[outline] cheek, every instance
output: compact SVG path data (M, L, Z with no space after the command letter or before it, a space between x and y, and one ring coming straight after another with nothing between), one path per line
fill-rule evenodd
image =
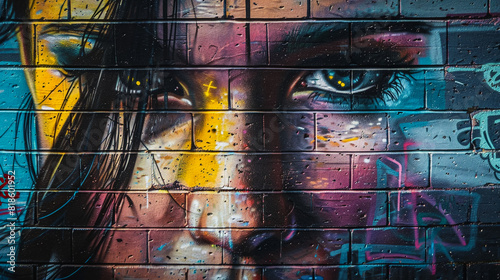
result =
M80 87L78 81L67 78L62 73L55 69L37 69L33 71L32 78L34 81L34 91L33 96L36 109L43 110L72 110L80 97Z

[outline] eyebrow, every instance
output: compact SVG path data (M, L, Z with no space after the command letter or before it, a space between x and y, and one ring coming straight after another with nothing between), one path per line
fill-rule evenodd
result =
M378 60L382 61L388 57L390 58L388 65L398 65L403 66L409 64L406 60L411 60L411 58L397 59L399 52L393 48L398 46L397 43L391 42L390 44L386 42L366 47L361 47L357 48L357 52L352 52L352 42L375 35L399 34L403 33L419 35L426 35L430 34L431 27L428 23L417 22L340 22L337 24L307 24L299 26L287 34L283 40L286 42L286 50L287 54L294 54L295 61L303 61L303 66L308 66L321 65L334 67L350 65L363 66L364 62L363 57L369 54L374 61ZM325 46L321 51L326 52L318 56L318 51L312 54L307 50L318 46ZM332 51L330 54L326 49L331 47Z
M353 37L356 38L356 30L371 31L377 31L381 33L399 33L404 32L422 34L429 34L431 27L429 24L422 22L353 22L349 23L340 22L340 23L331 25L319 24L308 24L302 25L295 31L290 33L285 39L286 41L295 42L307 41L316 42L321 42L332 41L332 33L336 36L341 36L340 38L336 38L336 40L349 39L351 33L353 33Z
M60 31L67 32L72 32L85 31L86 25L84 24L55 24L51 24L43 25L40 31L41 34L44 34L54 32L62 32Z

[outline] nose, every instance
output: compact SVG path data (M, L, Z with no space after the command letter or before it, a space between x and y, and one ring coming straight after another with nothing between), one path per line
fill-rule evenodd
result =
M192 229L190 233L197 242L213 244L232 250L250 240L259 230L272 224L265 218L270 210L274 220L278 213L287 213L286 199L277 199L271 210L264 208L263 202L266 192L283 190L283 175L281 160L279 154L261 154L268 147L276 148L277 135L272 138L265 133L265 113L233 111L223 107L209 112L193 112L193 151L182 156L176 180L191 191L187 196L187 210L188 226ZM203 102L217 99L216 95L227 96L224 80L229 78L218 73L205 72L198 75L195 82L189 83L188 93L195 96L198 105ZM242 82L237 89L232 89L240 94L253 95L249 91L251 87ZM259 242L265 241L261 237Z
M253 245L259 245L251 238L264 227L272 226L267 216L271 216L274 220L277 214L286 213L288 208L286 201L278 198L272 208L265 209L263 202L268 191L282 188L282 173L278 158L272 159L268 158L276 156L261 156L231 154L225 155L221 168L227 180L225 186L217 190L204 190L197 192L192 192L187 196L188 226L193 229L191 233L195 240L202 243L215 244L229 250L234 250L251 241ZM288 215L283 215L283 220L287 220ZM260 243L266 239L259 239Z

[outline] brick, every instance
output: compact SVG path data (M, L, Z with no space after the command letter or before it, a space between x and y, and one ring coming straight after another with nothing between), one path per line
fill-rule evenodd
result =
M264 150L263 139L263 115L256 113L198 113L194 115L194 140L197 148L206 151L260 151Z
M386 215L387 217L387 196L385 192L322 192L322 193L312 193L313 203L313 212L316 217L316 220L313 226L318 227L351 227L374 226L387 225Z
M71 230L55 229L23 228L22 235L24 241L21 246L18 247L17 256L17 260L27 263L39 262L50 263L71 263L72 257Z
M225 250L223 254L223 263L226 265L250 265L254 264L261 265L275 265L284 264L281 259L282 253L282 242L281 242L283 231L279 230L253 228L248 228L244 229L235 229L225 230L222 232L223 242L223 246Z
M127 264L136 263L147 263L147 234L146 230L104 230L82 229L75 229L73 232L73 243L72 248L74 261L78 263L123 263ZM89 246L88 240L92 240L97 238L103 238L102 241L106 246L99 248L99 253L96 255Z
M32 19L43 20L55 20L68 19L68 7L69 1L59 0L48 0L50 1L38 2L37 1L36 5L31 5L29 10L30 16L28 17ZM58 14L50 12L55 9L59 9L60 11Z
M488 111L484 110L484 111L475 112L471 114L472 120L472 127L473 139L472 143L475 150L486 150L489 152L482 154L483 159L488 157L490 163L495 170L499 170L499 164L495 161L496 155L490 150L497 150L500 146L500 140L497 139L499 134L500 134L500 130L496 124L496 123L500 117L500 111L496 110L492 111Z
M262 226L262 194L257 193L223 192L216 192L196 193L187 194L187 207L188 211L187 216L188 222L188 226L196 228L231 228L235 227L240 228L250 228Z
M471 205L471 222L490 223L500 223L500 189L498 185L493 186L489 186L482 188L477 188L472 190L471 193L472 202Z
M315 125L315 118L313 114L299 113L271 113L269 114L264 114L264 141L265 149L269 151L312 151L314 147Z
M155 264L200 264L204 265L209 264L221 264L223 252L222 243L222 234L221 230L203 230L199 229L194 231L184 230L151 230L149 238L149 262ZM216 242L211 242L212 239ZM141 248L147 248L146 246Z
M429 162L429 155L425 153L408 153L404 154L380 154L358 155L353 155L353 189L380 189L409 188L419 188L429 186L429 173L430 169Z
M26 113L19 113L19 114L11 112L7 112L3 111L5 112L1 112L3 118L0 122L0 127L1 125L3 134L0 134L0 150L15 150L22 151L27 148L23 146L18 146L17 141L15 142L16 134L21 133L21 128L15 125L18 117L21 119L28 117Z
M129 194L124 194L118 207L117 207L115 219L116 226L121 227L186 227L185 194L179 193L173 193L161 192L163 193Z
M423 85L425 91L426 99L426 107L429 109L443 110L446 109L452 109L453 105L447 105L455 102L450 102L451 98L448 98L447 93L448 93L447 88L448 84L445 76L446 74L445 70L428 70L424 71L424 77L425 81Z
M159 16L161 18L177 18L175 19L192 18L198 19L205 18L222 18L224 15L224 1L220 0L206 0L204 1L180 1L176 3L177 7L177 11L174 11L173 6L174 2L168 2L167 14L165 16L164 14Z
M328 266L314 269L315 279L325 280L326 279L369 279L373 280L378 279L387 279L388 272L386 266L382 265L355 265L351 266L345 265L339 266Z
M387 139L387 120L385 114L347 114L343 115L339 114L319 113L317 116L317 151L380 151L386 149Z
M495 70L492 66L484 65L483 66L467 67L456 67L452 66L445 69L444 81L439 81L443 86L441 90L435 91L428 95L428 106L432 109L466 110L470 111L479 109L498 108L499 98L495 91L499 87L495 87L495 83L487 78L490 72Z
M39 179L43 184L37 189L41 190L45 189L74 190L88 189L88 186L83 186L81 163L81 156L73 153L58 153L56 154L53 153L47 154L36 155L40 161L42 158L48 162L51 161L51 166L57 166L56 170L49 176Z
M282 162L285 175L284 188L288 190L308 190L312 189L319 190L348 189L350 185L350 164L351 158L349 155L339 154L291 154L282 156Z
M2 155L2 160L0 160L0 167L3 172L4 173L0 173L0 178L4 178L4 183L7 175L7 183L9 178L9 174L14 175L15 189L18 190L32 190L32 184L31 171L29 168L28 162L31 161L35 162L39 160L39 154L35 153L27 153L29 152L22 152L14 153L10 153ZM2 187L8 190L8 186Z
M471 207L471 198L468 190L455 191L448 191L421 190L408 192L406 191L390 192L390 204L391 210L389 214L391 225L400 226L418 226L441 225L452 225L470 222L469 215L469 210Z
M387 273L387 269L385 266L367 265L356 265L358 266L353 266L349 267L350 279L387 279L388 271Z
M292 109L296 108L294 101L287 97L282 96L292 85L291 77L295 77L303 75L302 71L287 70L247 69L236 69L230 71L231 107L236 110L245 110L249 109L260 110L273 110Z
M398 1L375 1L357 0L345 2L341 2L332 0L318 0L316 1L311 1L311 13L313 18L377 18L375 19L394 17L398 15L399 5ZM363 13L359 12L361 6L369 12Z
M15 270L16 271L13 273L7 269L12 266L8 265L4 265L4 264L0 266L0 276L5 279L13 279L28 280L33 279L34 275L34 267L30 265L20 265L16 263Z
M328 67L341 66L347 66L349 63L348 59L349 45L348 23L305 23L268 23L269 41L269 48L270 64L278 66L310 66L319 67L324 66Z
M146 114L145 118L144 131L142 135L143 141L140 150L191 150L192 129L193 127L191 114L185 113L172 113L167 113Z
M82 61L82 52L85 54L89 53L93 48L95 41L91 39L85 40L83 32L77 33L79 32L70 33L72 36L57 36L57 32L65 32L65 30L70 29L71 25L62 23L58 25L41 24L33 26L36 37L31 38L30 40L36 39L34 46L35 65L58 66L72 67L85 66L85 62L99 63L100 62L90 60ZM104 30L106 26L102 24L98 24L93 27L96 31L100 30ZM46 29L52 30L52 32L45 32ZM62 72L58 74L62 76Z
M100 19L100 20L104 19L104 15L106 14L107 9L104 9L105 1L101 0L90 1L82 0L68 0L71 13L71 20L82 20L91 21ZM105 11L102 13L96 13L95 11L99 9Z
M227 1L226 2L226 17L230 19L246 18L247 17L246 10L246 1L244 0L229 0Z
M313 269L305 267L288 267L284 268L280 267L273 267L271 268L265 268L263 275L264 279L292 279L309 280L314 279L313 273Z
M490 166L487 160L483 158L480 154L468 153L463 153L441 154L437 153L432 155L431 160L431 186L434 188L467 188L481 186L491 183L495 184L498 181L495 176L495 171Z
M148 166L144 165L144 169L135 171L138 176L136 178L138 185L145 184L146 189L152 188L160 191L177 190L188 190L192 189L197 190L209 190L227 188L228 175L225 169L230 169L229 164L227 164L225 155L221 153L181 153L163 152L161 153L154 153L152 158L153 162L151 172L147 171ZM149 176L153 175L148 183L144 175ZM142 174L145 170L147 172Z
M412 71L395 69L390 71L374 70L360 70L362 71L352 70L353 80L357 77L362 80L360 88L374 86L359 93L354 93L352 108L354 110L368 110L372 111L393 110L417 110L425 107L425 101L424 97L427 90L427 83L430 76L435 75L437 71L429 70L418 70ZM354 90L357 87L353 83Z
M236 268L232 268L220 267L222 268L212 267L208 268L204 267L200 267L198 268L194 267L189 269L187 279L192 280L217 279L231 279L235 277L241 277L241 279L256 280L261 280L261 268L242 268L240 269Z
M71 69L77 67L107 66L138 67L179 64L186 65L187 61L187 33L185 24L176 23L174 27L169 23L146 23L134 24L120 23L108 26L103 24L95 24L92 27L95 32L104 32L106 30L111 43L110 49L112 52L105 57L97 56L91 56L92 51L96 42L94 39L89 39L82 44L83 40L83 32L79 33L77 32L69 38L60 38L50 33L43 33L47 25L36 25L35 33L38 34L35 44L35 65L54 66L64 66L65 70ZM152 55L151 46L147 42L154 40L158 42L162 40L160 36L147 32L150 36L140 41L133 40L140 32L142 37L147 30L160 29L175 29L175 44L168 50L163 50L160 55L157 51L154 56L149 59L145 59L143 55L137 55L140 53ZM61 22L60 24L55 25L51 25L52 30L66 30L72 26ZM83 57L80 53L76 53L80 50L84 51ZM131 46L131 42L135 42L135 46ZM132 53L130 49L136 50Z
M449 64L461 65L480 64L484 64L499 60L500 56L500 52L497 47L499 43L498 28L498 23L493 20L458 20L449 22L449 39L448 43L449 53Z
M489 12L493 15L498 16L500 13L500 1L496 0L491 0L489 6Z
M285 178L287 175L286 171L283 167L284 155L262 154L255 155L251 154L246 154L242 155L238 154L233 154L225 156L225 163L220 163L226 167L226 176L228 181L225 183L225 187L230 189L256 191L263 190L281 190L286 187Z
M125 267L113 267L114 279L119 280L126 280L131 278L136 279L141 279L145 278L154 279L185 280L187 275L187 268L176 267L166 266L129 266Z
M49 277L54 270L58 271L60 278L66 277L76 279L113 279L113 270L112 266L94 266L84 265L86 266L78 265L71 266L69 265L64 265L57 267L50 265L46 265L37 267L37 276L45 278Z
M199 69L193 70L172 71L168 73L179 82L172 81L172 84L166 84L165 87L177 86L183 90L180 92L178 98L182 97L191 102L191 105L177 105L172 101L169 107L173 110L225 110L229 108L229 92L229 72L226 70L206 70Z
M0 109L19 109L22 105L21 101L25 99L30 94L30 90L27 86L25 78L25 74L23 70L15 69L0 69L0 92L3 92L0 96ZM16 61L16 57L20 54L16 53L11 53L14 49L0 47L0 52L1 50L0 58L2 62L10 60Z
M466 270L466 279L474 280L479 279L495 279L500 277L500 264L498 263L479 263L475 264L468 264Z
M498 225L487 226L489 225L459 225L461 226L443 227L428 228L427 237L428 262L432 260L438 263L446 263L451 261L456 262L473 262L480 260L483 262L493 262L498 260L500 252L500 245L498 239L498 235L500 228Z
M282 263L291 264L308 264L312 265L317 264L346 264L347 260L343 257L348 253L349 233L347 230L333 230L311 231L293 230L293 232L284 232L282 236L282 254L281 259Z
M69 109L87 111L97 110L130 111L162 112L163 114L176 115L182 120L182 114L188 115L188 112L195 110L225 110L229 108L228 99L228 70L191 70L187 69L174 71L166 69L133 69L129 68L121 70L102 70L98 71L85 69L75 69L84 72L91 77L99 76L99 82L108 81L115 91L111 98L90 104L75 104L74 108L65 107ZM40 76L40 81L47 85L48 89L39 89L53 99L58 98L58 104L62 103L62 99L67 91L62 85L56 85L61 81L54 79L50 80L44 76ZM84 78L77 83L80 89L94 86L89 82L85 82ZM36 69L35 73L39 75L58 71L53 69ZM143 108L139 108L139 98L144 93L148 94ZM58 90L54 93L50 93L54 88ZM47 79L51 83L46 83Z
M471 126L468 114L447 112L439 113L404 113L392 113L389 115L390 141L388 149L392 151L423 150L461 150L470 149L470 136Z
M147 113L138 115L113 113L112 114L98 113L87 113L77 114L78 117L86 120L91 119L95 126L84 136L70 134L70 143L60 148L72 152L83 150L96 152L102 149L103 141L106 145L113 141L109 137L105 137L112 129L116 129L115 133L121 137L129 137L120 129L124 128L124 123L134 125L135 118L144 119L143 132L141 136L142 142L137 147L135 151L155 150L159 151L172 150L191 150L192 120L191 114L187 113ZM74 130L80 123L70 124L66 127L58 121L58 118L65 121L71 116L68 112L58 113L43 112L38 116L43 120L47 120L47 129L53 128L56 124L61 134L63 127L70 131ZM49 133L47 141L52 141L54 135Z
M442 34L445 34L446 28L444 22L435 22L422 25L420 23L388 21L372 23L358 22L352 23L352 41L351 62L357 65L378 67L381 66L403 67L409 65L440 65L444 63L442 54L446 52L445 46L440 43ZM392 31L388 35L388 30Z
M464 269L463 265L455 264L430 264L426 265L389 265L389 280L396 279L464 279Z
M213 23L208 23L188 24L189 56L190 65L224 65L228 66L239 65L261 65L266 64L267 60L266 31L266 25L259 23L252 23L248 24L240 23L226 23L217 22Z
M487 11L487 1L469 1L465 0L455 1L440 1L418 0L403 0L401 3L401 14L405 17L448 17L482 17L486 15Z
M65 192L44 192L37 195L38 214L37 218L39 225L46 226L105 226L111 222L115 205L115 198L113 194L99 193ZM82 220L82 214L86 218Z
M281 193L283 194L274 193L264 194L263 199L263 219L265 227L303 227L305 226L310 227L318 223L313 211L312 198L312 193L300 192L302 193Z
M308 1L296 0L275 0L269 1L261 0L257 0L252 2L250 9L250 15L252 19L259 18L305 18L307 15L307 11Z
M379 264L384 263L424 263L426 254L425 245L425 230L422 228L399 228L387 227L376 229L354 229L352 233L352 260L353 264L369 264L374 261Z
M167 66L173 65L186 65L188 61L187 53L188 51L188 33L186 25L182 23L142 23L122 23L112 25L114 38L115 65L125 67L157 67L161 65ZM157 42L161 44L165 44L162 38L164 36L172 36L174 43L169 45L169 49L158 50L151 52L151 41ZM169 33L165 34L152 33L148 30L168 30ZM137 42L137 36L142 36L141 42ZM136 42L132 46L131 42Z
M314 270L314 274L317 280L318 279L348 279L349 275L349 267L347 266L330 266L326 267L316 268Z
M0 161L0 167L2 171L0 174L0 190L3 190L3 194L9 188L8 184L10 180L12 185L15 185L10 188L14 187L16 191L21 190L23 191L32 189L32 184L30 176L30 171L27 167L27 157L33 157L30 159L37 160L37 155L35 154L33 155L21 152L19 153L12 153L9 155L3 155L3 159ZM2 198L8 198L3 195Z

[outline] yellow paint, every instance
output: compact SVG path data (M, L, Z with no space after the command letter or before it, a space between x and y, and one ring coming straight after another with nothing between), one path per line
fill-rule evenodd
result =
M361 139L358 137L350 137L352 138L348 138L340 140L340 142L346 143L347 142L355 141Z
M317 139L320 140L325 141L329 141L329 139L319 135L318 134Z
M136 85L140 86L138 85L141 85L141 82L139 81L137 81L136 84Z
M207 85L208 84L203 84L203 86L207 87L207 90L205 92L205 96L209 96L210 94L210 89L215 89L218 87L212 86L213 81L209 81L211 82Z
M200 153L196 154L184 154L180 164L181 171L177 175L177 180L183 185L191 187L195 187L202 186L208 188L221 188L224 184L225 165L223 155L213 153L207 154ZM195 120L195 139L201 141L195 143L199 149L213 151L227 150L228 148L220 147L219 143L228 143L231 150L235 148L230 144L235 141L233 136L230 132L239 133L238 126L245 119L241 117L237 118L234 114L212 113L200 114Z
M80 97L81 86L80 80L70 77L65 69L61 68L56 55L50 49L51 44L67 48L81 48L83 31L76 28L70 31L61 31L56 27L46 28L50 25L38 24L34 30L32 24L28 30L24 30L18 36L21 47L21 60L24 65L54 65L54 68L39 68L35 67L25 68L26 79L34 100L36 110L48 110L39 114L37 118L39 131L38 141L42 149L51 148L55 139L59 135L64 124L69 121L70 114L66 112L57 112L52 110L69 111L74 109ZM67 1L48 0L46 1L34 1L30 9L30 19L68 19ZM82 13L92 15L96 18L103 17L105 13L96 14L94 10L104 7L107 0L101 1L79 1L72 3L72 7ZM66 39L61 37L56 40L47 41L47 35L51 35L51 33L61 35L68 35ZM90 41L86 41L84 48L89 51L93 46ZM31 60L32 45L36 51L35 61ZM37 38L36 42L32 42L32 38Z

